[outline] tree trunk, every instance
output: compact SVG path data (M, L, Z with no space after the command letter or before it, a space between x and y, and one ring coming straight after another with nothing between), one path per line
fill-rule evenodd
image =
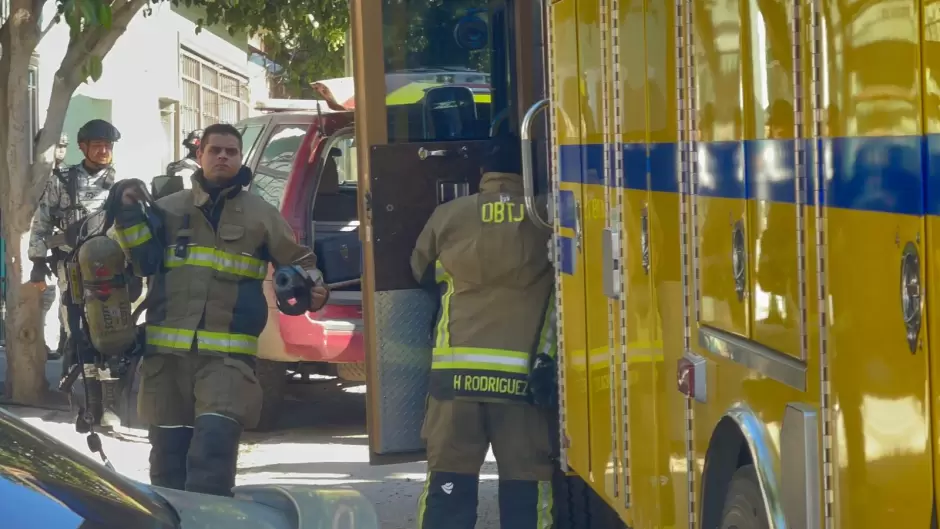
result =
M6 335L7 368L5 390L7 397L20 404L40 404L48 391L45 375L46 358L42 328L42 295L38 288L22 282L30 264L21 262L23 235L29 231L30 223L46 181L51 175L53 147L60 135L71 97L76 89L87 77L83 69L92 55L103 59L126 30L130 22L148 0L115 0L111 3L112 17L108 27L86 23L70 40L68 49L54 78L44 125L33 156L29 157L30 145L34 140L29 125L28 71L30 58L40 38L38 17L46 0L9 0L9 15L0 28L0 174L0 211L2 215L2 233L6 244L7 282L6 300L7 304Z
M21 243L23 232L16 229L15 223L3 226L3 235L6 245L6 294L7 306L5 326L6 337L7 365L5 388L5 397L15 402L30 405L40 405L45 399L48 389L45 373L46 358L41 318L42 296L39 289L29 284L23 284L23 273L25 268L21 262Z
M6 396L21 404L38 404L42 402L47 390L44 372L46 358L41 330L41 294L36 288L23 285L22 240L39 197L33 198L35 186L31 174L30 144L33 140L29 125L28 69L30 57L36 45L39 30L34 11L34 2L30 0L10 0L9 18L0 30L0 128L0 210L2 214L2 232L6 248L5 262L7 266L6 291L7 314L5 322L7 367L5 389ZM49 152L54 142L47 140ZM51 156L42 166L51 164Z

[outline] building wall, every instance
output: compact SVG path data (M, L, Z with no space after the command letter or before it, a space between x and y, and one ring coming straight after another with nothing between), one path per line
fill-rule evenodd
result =
M181 6L177 8L168 3L152 4L153 14L147 17L139 14L103 61L103 74L99 81L81 85L72 98L65 121L65 132L70 138L66 164L78 163L82 157L74 138L81 124L93 118L108 119L121 131L122 139L115 145L115 165L119 178L139 178L147 183L153 177L163 173L168 162L179 157L181 134L178 117L181 100L180 49L185 49L247 80L249 95L249 109L254 108L254 100L269 97L264 67L248 62L249 40L245 35L230 36L225 30L204 30L196 35L196 21L201 16L198 10ZM68 41L68 26L61 22L49 32L37 48L39 59L38 92L38 121L41 125L45 120L53 77L65 53ZM57 301L47 315L45 331L47 344L54 349L58 334ZM55 14L55 3L47 3L43 18L47 20Z
M230 37L225 30L205 30L197 35L195 21L201 16L197 10L183 7L175 8L169 2L153 5L153 14L145 18L142 12L133 20L127 30L104 60L104 74L98 82L81 85L73 98L66 120L66 132L72 139L80 125L92 117L108 119L122 132L122 140L115 146L115 164L121 177L133 172L133 176L144 179L160 174L165 167L166 149L161 147L176 142L177 138L168 138L161 116L161 104L165 108L181 100L181 91L179 50L183 47L234 73L247 79L252 107L254 100L268 96L264 68L248 62L248 36ZM64 54L68 40L68 27L60 23L43 39L37 50L39 57L39 121L44 121L53 77ZM82 158L75 141L70 141L66 163L76 163ZM47 4L46 17L53 16L55 4Z

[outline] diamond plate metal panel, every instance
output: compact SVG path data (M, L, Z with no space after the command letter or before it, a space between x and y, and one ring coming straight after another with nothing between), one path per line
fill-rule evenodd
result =
M376 347L378 392L382 397L380 407L380 454L416 451L425 448L419 434L424 417L430 370L433 330L438 304L432 292L418 289L375 292L374 306L377 343Z

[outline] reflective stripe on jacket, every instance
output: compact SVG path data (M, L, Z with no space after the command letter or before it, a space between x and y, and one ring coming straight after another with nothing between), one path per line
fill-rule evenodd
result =
M526 382L534 355L540 352L555 356L553 276L546 250L550 232L539 228L527 218L522 193L521 177L513 174L488 173L482 178L480 193L438 206L419 237L411 259L412 271L419 281L427 283L432 279L441 287L441 307L435 328L430 390L435 399L460 398L479 400L524 400L527 396Z
M157 201L164 223L163 233L153 234L140 207L124 207L116 219L117 237L130 258L136 275L150 276L151 301L147 311L146 339L148 352L187 352L195 342L200 351L233 354L256 354L258 338L266 323L268 307L262 288L269 263L301 266L304 270L315 271L316 257L311 250L298 244L291 229L278 210L259 197L244 191L237 185L224 190L213 200L203 187L201 170L193 176L193 188L174 193Z

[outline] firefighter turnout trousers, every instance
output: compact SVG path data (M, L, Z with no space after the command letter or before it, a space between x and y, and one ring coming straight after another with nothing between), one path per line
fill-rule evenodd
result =
M254 427L259 420L262 397L260 385L250 363L253 357L243 360L233 356L200 354L194 350L184 355L158 353L145 356L139 366L140 388L138 398L138 416L150 427L149 434L151 446L150 471L152 485L231 497L235 478L239 442L242 429Z
M476 524L479 474L490 444L496 459L499 472L499 502L500 524L503 529L550 529L553 523L552 516L553 503L551 481L553 473L552 448L548 412L531 404L520 402L483 402L459 399L443 400L429 397L421 436L427 442L428 476L418 507L418 529L473 529Z

